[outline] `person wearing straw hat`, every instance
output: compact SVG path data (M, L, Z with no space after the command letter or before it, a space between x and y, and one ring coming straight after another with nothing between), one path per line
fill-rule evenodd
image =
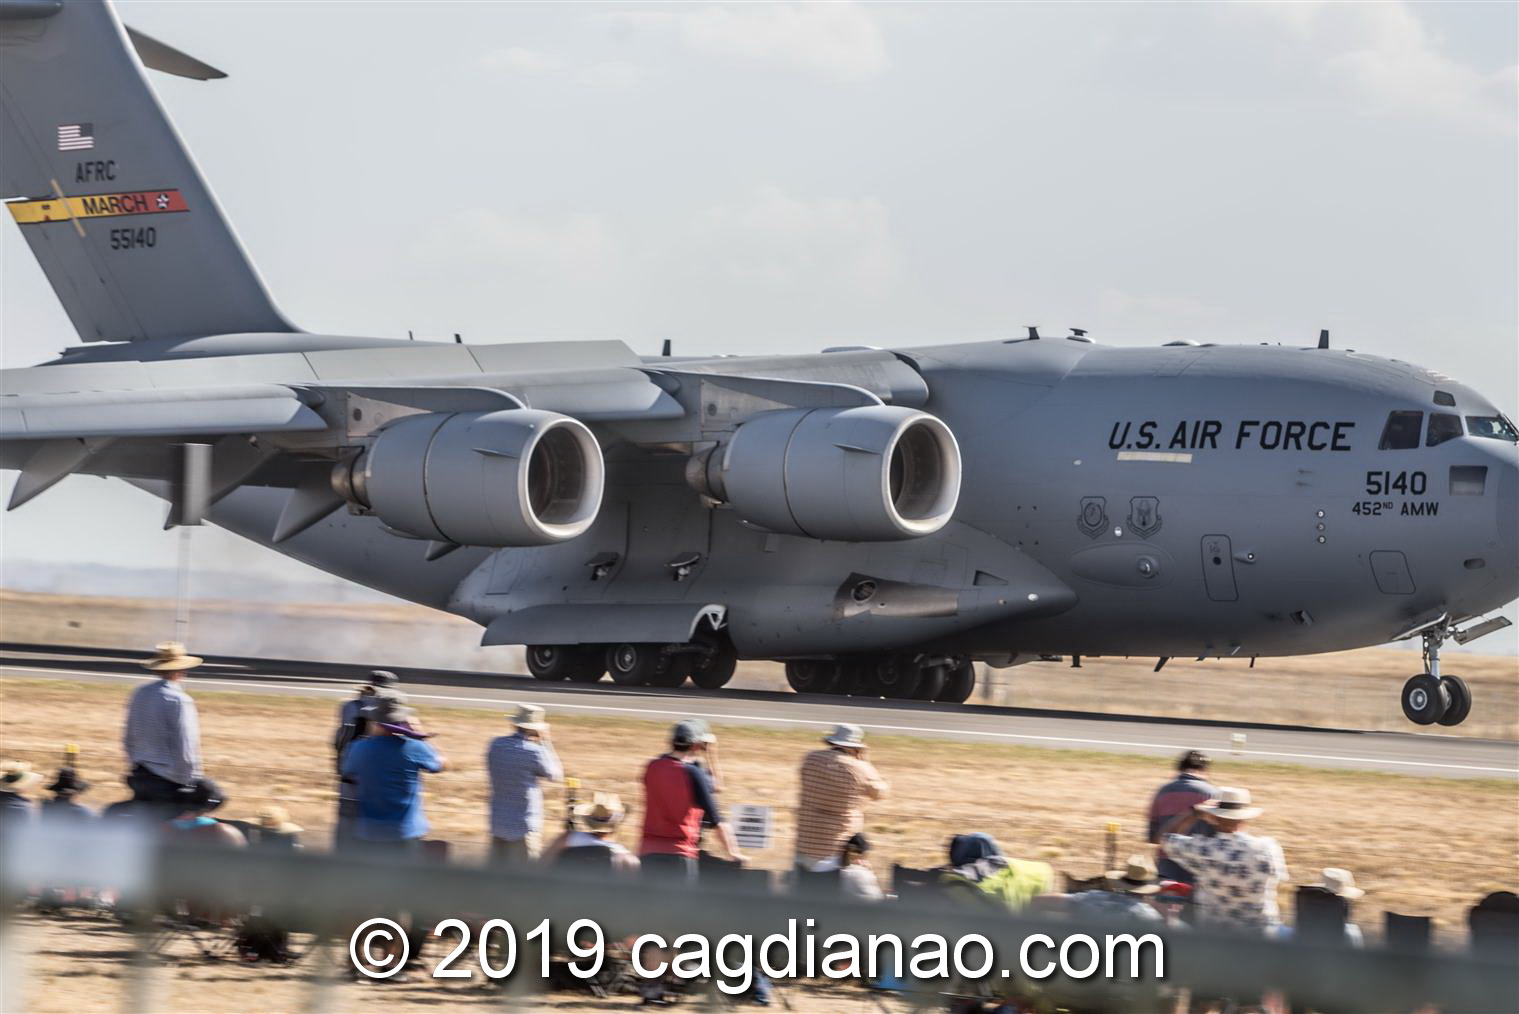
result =
M490 806L491 860L498 863L526 862L536 858L540 848L544 806L541 782L563 780L563 768L551 743L551 730L543 708L530 704L520 704L511 717L514 728L513 734L498 737L490 743L486 752L486 765L490 781Z
M1152 902L1160 891L1160 881L1154 861L1148 856L1137 854L1129 857L1124 869L1106 872L1106 888L1079 892L1070 896L1067 903L1067 911L1074 915L1100 919L1118 919L1154 922L1165 922L1164 915Z
M4 761L0 766L0 831L31 822L37 815L36 805L29 796L42 779L27 763L18 761Z
M544 849L543 860L558 866L608 867L617 872L630 873L639 871L640 861L626 848L612 840L626 817L626 811L618 794L596 792L591 800L574 805L570 814L570 828Z
M122 740L129 766L127 785L132 789L134 801L157 808L173 817L183 799L192 793L204 776L201 765L200 736L197 707L182 685L185 674L202 664L203 659L189 654L179 642L164 642L157 645L153 655L139 664L161 678L138 688L130 698Z
M806 754L800 766L800 787L796 821L795 859L798 866L811 871L820 872L836 868L844 842L864 829L864 807L871 801L881 799L888 791L887 782L867 759L863 731L857 724L839 724L822 740L826 748Z
M1254 805L1248 789L1223 786L1215 798L1196 804L1192 813L1178 815L1169 822L1161 837L1166 852L1196 876L1193 899L1199 925L1265 934L1276 934L1281 922L1276 899L1277 885L1289 875L1281 847L1274 838L1247 833L1246 824L1264 813L1261 807ZM1202 821L1216 829L1213 838L1187 833Z

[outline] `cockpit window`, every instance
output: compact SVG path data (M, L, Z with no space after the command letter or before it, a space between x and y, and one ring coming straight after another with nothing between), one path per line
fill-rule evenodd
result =
M1519 442L1519 434L1516 430L1513 423L1501 415L1487 417L1473 416L1466 417L1467 428L1471 436L1493 439L1505 440L1512 443Z
M1452 439L1464 436L1460 417L1454 414L1432 413L1426 439L1426 446L1433 447Z
M1394 411L1390 413L1379 444L1379 449L1410 449L1418 446L1422 427L1423 411Z

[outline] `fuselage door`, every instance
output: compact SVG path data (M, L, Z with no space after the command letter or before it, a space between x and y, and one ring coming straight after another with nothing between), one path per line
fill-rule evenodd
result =
M1227 535L1204 535L1201 541L1202 563L1206 589L1209 599L1216 601L1236 601L1238 596L1234 572L1231 541Z

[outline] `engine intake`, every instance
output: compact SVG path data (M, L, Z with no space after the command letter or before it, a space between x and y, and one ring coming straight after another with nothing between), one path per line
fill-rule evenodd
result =
M703 458L694 459L687 476L699 490L732 506L746 520L773 531L821 539L872 541L909 539L933 534L949 522L957 503L961 479L961 461L954 435L940 419L926 413L897 406L878 405L843 409L803 409L768 412L740 424L729 441Z
M556 413L524 409L482 413L435 413L404 417L380 430L371 446L357 458L336 466L332 483L339 494L371 512L388 526L419 537L465 545L501 547L543 545L566 541L586 532L597 516L604 488L605 464L597 439L582 422Z

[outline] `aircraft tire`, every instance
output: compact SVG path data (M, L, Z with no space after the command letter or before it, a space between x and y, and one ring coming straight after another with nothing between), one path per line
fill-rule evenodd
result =
M838 680L838 664L834 662L812 659L787 660L785 667L787 681L795 692L805 694L831 693L834 685Z
M606 651L606 667L615 683L625 686L646 686L666 668L667 658L660 650L661 645L649 643L623 643L609 646Z
M571 645L530 645L525 647L525 660L530 673L537 680L553 682L569 679L580 661L580 647Z
M690 677L693 684L702 689L714 690L725 686L732 678L735 672L738 659L736 650L726 637L720 637L711 644L712 653L694 656Z
M962 704L969 699L975 687L976 677L974 664L967 659L951 666L948 671L942 691L936 699L940 702Z
M575 657L575 663L567 678L572 682L589 684L598 682L607 674L606 661L606 647L601 645L587 645L579 647Z
M677 688L685 684L694 667L695 656L687 654L673 654L663 656L663 664L647 679L647 685L666 688Z
M1437 721L1441 726L1455 726L1461 724L1469 715L1472 704L1472 696L1469 687L1461 677L1452 675L1440 676L1441 687L1446 691L1450 703Z
M891 699L904 700L914 699L923 677L923 668L914 657L895 655L878 660L868 668L867 679L879 690L880 695Z
M944 665L931 665L923 667L920 681L912 698L919 701L933 701L938 700L945 687L950 669Z
M1443 689L1438 678L1428 673L1412 676L1404 685L1401 695L1401 703L1404 714L1413 723L1424 726L1432 725L1439 721L1448 709L1448 692Z

